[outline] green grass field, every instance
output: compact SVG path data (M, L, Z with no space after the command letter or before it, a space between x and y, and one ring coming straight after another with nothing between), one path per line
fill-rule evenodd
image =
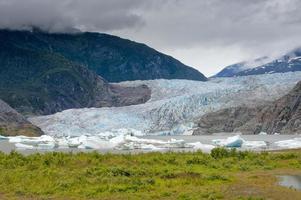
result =
M210 155L201 152L189 153L178 153L174 152L166 153L120 154L79 153L75 154L67 153L56 153L36 154L25 156L15 152L8 154L0 153L0 199L142 199L146 200L151 199L239 199L244 200L275 199L284 199L288 200L301 199L301 191L278 186L276 175L287 174L301 174L301 150L267 153L239 152L234 150L214 149Z

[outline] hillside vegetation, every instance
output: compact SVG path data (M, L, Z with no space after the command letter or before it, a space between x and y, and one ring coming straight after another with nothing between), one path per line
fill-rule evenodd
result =
M132 104L142 103L146 101L150 98L150 92L147 87L141 86L134 88L125 88L113 86L99 76L92 72L87 68L79 64L72 62L59 54L27 47L25 43L19 44L15 44L10 41L4 41L0 46L0 98L12 107L23 114L49 114L72 108L113 106L122 106ZM135 94L131 96L126 96L125 93L128 94Z
M197 70L187 66L170 56L161 53L151 48L144 44L138 43L110 35L90 32L71 34L53 34L34 29L32 32L28 31L18 31L0 30L0 42L1 40L0 51L3 44L41 53L46 53L53 56L58 55L62 56L70 62L81 64L87 67L110 82L116 82L134 80L144 80L164 78L165 79L184 79L205 81L206 77ZM51 57L44 61L49 62L53 59ZM28 65L29 63L23 61L22 65ZM7 59L13 58L13 56L8 56ZM37 57L31 57L32 60Z

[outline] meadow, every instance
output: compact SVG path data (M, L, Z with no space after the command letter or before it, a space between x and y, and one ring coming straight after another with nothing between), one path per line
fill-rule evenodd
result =
M216 147L210 154L199 152L175 152L161 153L157 152L133 154L101 154L96 152L88 153L65 153L55 152L39 154L34 154L26 156L16 152L8 154L0 153L0 199L111 199L167 199L179 199L183 200L196 199L226 199L249 200L276 199L301 199L301 192L293 189L282 187L277 184L277 175L288 174L301 174L301 150L296 150L273 152L241 152L234 149L230 150Z

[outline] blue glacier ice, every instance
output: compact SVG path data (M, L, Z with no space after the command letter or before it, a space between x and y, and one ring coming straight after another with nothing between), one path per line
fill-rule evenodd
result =
M47 135L58 136L102 135L104 137L108 137L127 134L134 135L141 135L160 134L164 135L183 134L191 134L194 127L194 121L204 114L224 108L242 105L254 106L275 100L288 92L297 82L301 80L301 72L288 73L269 74L254 76L248 76L228 78L215 78L207 82L203 82L186 80L156 80L123 82L117 84L128 86L133 86L143 84L148 85L153 93L150 100L144 104L122 107L87 108L66 110L52 115L29 118L30 121L41 128Z

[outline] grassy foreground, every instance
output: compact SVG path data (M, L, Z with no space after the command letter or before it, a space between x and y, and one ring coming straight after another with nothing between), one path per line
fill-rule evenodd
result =
M145 199L181 199L185 200L192 199L238 199L242 200L277 199L284 199L288 200L301 199L301 192L291 189L278 186L276 175L285 174L301 174L301 151L293 151L268 153L238 152L234 150L214 149L211 154L205 154L201 152L189 153L151 153L131 155L127 154L117 154L81 153L74 154L68 153L58 153L36 154L25 156L15 152L8 154L0 153L0 199Z

